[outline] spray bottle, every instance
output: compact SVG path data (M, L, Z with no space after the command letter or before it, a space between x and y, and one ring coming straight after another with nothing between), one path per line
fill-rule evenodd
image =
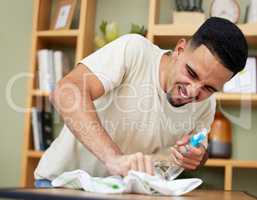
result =
M185 147L185 152L182 152L183 154L188 152L190 149L191 148L195 148L199 147L202 142L206 139L208 133L208 129L204 128L199 132L191 137L188 144ZM166 173L165 179L172 180L174 179L178 176L183 172L184 168L175 164L172 164L168 169Z

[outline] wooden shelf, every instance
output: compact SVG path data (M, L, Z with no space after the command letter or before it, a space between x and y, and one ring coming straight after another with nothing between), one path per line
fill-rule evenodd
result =
M152 27L153 34L157 36L190 36L199 28L201 24L157 24ZM250 37L252 36L256 37L257 35L257 30L256 28L257 24L253 23L251 24L239 24L238 26L242 31L245 35L246 37Z
M32 95L35 96L47 96L45 97L49 96L49 92L45 92L38 89L34 89L36 90L32 90Z
M222 104L229 105L237 105L235 106L244 105L248 105L257 106L257 94L253 94L235 93L216 93L214 94L218 102L221 102Z
M229 159L208 159L205 165L205 166L210 167L224 167L229 163L232 161Z
M232 167L237 168L257 168L257 161L251 161L253 160L248 161L244 160L233 160L231 161Z
M239 27L242 31L246 37L246 38L248 42L249 46L255 46L256 48L257 44L257 28L256 30L257 23L250 23L248 24L240 24L238 25Z
M41 158L44 152L39 151L35 151L31 150L32 151L28 151L27 156L31 158L39 158L37 159Z
M79 32L77 31L79 30L75 30L76 29L72 30L53 30L41 31L37 31L37 36L40 37L64 37L62 36L69 37L77 37Z
M205 166L210 167L225 167L242 168L257 168L257 161L238 160L226 159L208 159L208 160L205 165Z
M154 42L159 45L162 46L167 46L167 44L172 45L176 44L177 41L182 37L188 38L193 35L200 25L200 24L157 24L152 26L152 33L154 37ZM252 23L253 24L239 24L238 26L242 31L246 37L247 40L250 46L257 46L257 28L256 30L257 22L256 24Z
M45 43L50 44L60 45L71 46L75 47L78 35L79 35L79 31L77 30L48 30L46 31L38 31L36 32L36 36Z

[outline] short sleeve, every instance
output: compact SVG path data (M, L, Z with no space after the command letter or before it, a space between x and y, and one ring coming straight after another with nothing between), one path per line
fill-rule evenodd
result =
M145 38L139 35L135 34L128 34L123 36L122 36L101 48L90 55L78 62L81 63L88 67L97 77L101 82L105 90L105 94L116 87L120 85L122 81L124 76L127 72L129 68L133 65L135 59L137 59L137 55L142 49L140 43L144 42Z

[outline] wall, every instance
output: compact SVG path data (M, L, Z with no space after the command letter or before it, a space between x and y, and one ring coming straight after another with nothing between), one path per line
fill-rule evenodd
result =
M0 29L0 44L1 66L0 81L1 94L4 94L6 85L11 77L19 73L28 71L29 67L29 55L31 44L32 6L33 0L2 0L0 8L0 21L2 26ZM0 187L7 186L13 186L19 184L20 173L21 149L22 148L24 115L11 109L3 95L0 101L0 109L2 113L0 116L1 128L0 151ZM148 0L132 0L128 1L122 0L97 0L96 31L99 33L98 27L102 20L113 21L118 23L121 33L128 33L132 22L147 26L148 14ZM233 125L233 158L240 159L253 159L257 160L257 154L253 153L257 151L255 143L257 139L256 129L257 113L255 108L251 114L252 127L250 130L243 128L239 125ZM257 182L256 170L238 170L235 176L235 189L245 189L257 195ZM212 180L211 187L215 187L222 188L222 169L205 169L198 172L207 181ZM15 103L24 107L27 93L26 90L26 80L22 79L15 85L12 93ZM168 0L162 0L161 8L162 6L160 21L165 22L169 20L169 15L171 11L172 5ZM235 108L225 108L226 112L232 113L234 116L239 115L239 109ZM206 12L210 2L205 1L204 6ZM239 124L246 124L246 118L243 118ZM240 0L242 7L246 6L245 2Z
M32 16L32 0L0 0L0 22L1 26L0 31L0 61L1 65L0 72L0 90L2 95L0 99L0 108L1 112L0 119L1 128L0 151L0 186L5 186L18 185L20 176L21 158L21 147L23 140L23 129L24 117L23 113L14 111L8 104L6 98L5 89L9 80L14 76L22 72L27 72L29 68L29 51L31 44ZM12 90L12 98L15 104L16 104L24 108L26 95L26 79L23 78L16 82Z

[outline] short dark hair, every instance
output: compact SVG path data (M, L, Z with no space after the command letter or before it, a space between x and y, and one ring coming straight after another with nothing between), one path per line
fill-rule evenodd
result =
M203 44L210 50L213 55L217 57L224 66L235 74L242 70L245 66L248 55L248 47L247 42L243 34L239 28L233 23L228 20L221 18L216 17L212 17L207 19L193 35L190 41L190 47L194 49L198 47Z

